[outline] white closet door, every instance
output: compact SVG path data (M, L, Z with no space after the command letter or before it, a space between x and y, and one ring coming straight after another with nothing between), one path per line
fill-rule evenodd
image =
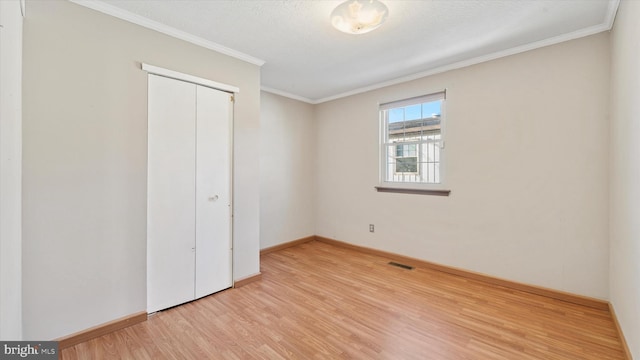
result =
M197 86L196 147L196 263L196 299L232 286L231 221L231 135L232 108L231 94L201 86Z
M148 115L148 201L147 214L148 218L147 233L147 309L149 313L183 303L194 299L195 245L195 168L196 164L195 123L196 111L195 107L196 85L149 74Z

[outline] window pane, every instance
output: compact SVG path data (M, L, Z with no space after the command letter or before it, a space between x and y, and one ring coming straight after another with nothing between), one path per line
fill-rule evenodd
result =
M405 120L404 119L404 109L402 108L397 108L393 109L389 109L389 122L392 123Z
M442 101L432 101L434 102L423 103L422 105L422 109L423 117L427 118L428 117L438 116L439 118L441 115L441 109Z
M417 157L417 153L416 149L417 145L416 144L412 144L407 146L409 151L405 152L405 156Z
M404 108L405 110L405 121L421 119L423 117L422 114L421 104L417 104L415 105L409 106Z
M386 150L382 164L384 171L383 177L384 181L395 182L405 182L440 183L441 140L442 108L445 100L437 100L416 104L409 101L399 101L398 107L381 106L381 118L386 129L384 141Z
M403 157L401 158L397 158L396 161L396 172L399 173L416 173L418 172L418 168L417 157Z

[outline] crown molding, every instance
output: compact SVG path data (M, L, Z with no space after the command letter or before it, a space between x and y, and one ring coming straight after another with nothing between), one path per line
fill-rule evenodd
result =
M261 86L261 90L266 92L285 97L307 103L312 104L317 104L317 102L311 99L301 96L280 90L265 86Z
M312 101L313 104L319 104L378 89L407 82L425 77L434 75L482 63L544 47L553 45L610 30L613 22L609 23L609 17L614 18L617 7L614 8L613 15L607 17L607 22L594 26L569 33L528 44L505 50L446 65L425 71L384 82L378 83L368 86L359 88L346 92Z
M199 37L144 17L96 0L68 0L71 2L91 9L129 22L173 37L235 58L258 66L264 65L265 61Z
M266 86L261 86L261 90L310 104L319 104L410 81L478 64L544 47L549 46L611 30L614 23L620 0L610 0L607 13L602 23L591 27L509 49L449 64L399 78L362 87L334 95L318 99L313 99L281 90ZM265 61L212 42L146 18L96 0L68 0L74 3L168 35L221 53L258 66L264 65Z
M610 0L607 15L606 15L604 24L608 24L608 30L611 30L613 27L617 13L619 6L621 0Z

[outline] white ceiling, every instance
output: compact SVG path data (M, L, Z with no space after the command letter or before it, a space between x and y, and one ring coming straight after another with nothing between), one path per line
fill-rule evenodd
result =
M103 0L97 1L71 0L81 4L229 54L262 66L262 83L263 89L312 103L317 103L387 85L608 30L611 28L619 0L429 0L419 1L381 0L389 7L389 17L381 27L370 33L359 35L344 34L330 27L329 14L342 1L256 0Z

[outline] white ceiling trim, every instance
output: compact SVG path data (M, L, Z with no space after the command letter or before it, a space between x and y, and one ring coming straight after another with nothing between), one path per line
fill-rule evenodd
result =
M264 65L265 61L235 50L174 28L118 8L102 2L87 0L68 0L71 2L115 17L159 32L197 45L238 59L258 66Z
M310 101L311 104L318 104L362 93L386 87L449 71L466 67L517 54L536 49L592 35L612 29L613 21L609 21L609 18L613 19L618 7L614 6L612 12L614 15L608 16L607 21L599 25L583 29L570 33L509 49L443 66L422 72L356 89L332 96Z
M261 86L261 90L267 92L277 95L304 102L311 104L316 104L320 102L318 102L308 98L283 91L269 87L265 86Z
M318 104L390 86L449 71L462 68L548 46L588 36L612 29L620 0L613 0L609 2L606 16L600 24L584 29L513 48L449 64L421 72L355 89L342 93L318 99L308 98L271 87L262 86L261 90L278 95L311 104ZM168 35L233 57L262 67L265 61L210 41L135 14L103 2L92 0L69 0L69 1L118 18Z
M619 7L620 0L615 0L611 2L610 1L605 22L608 26L608 30L611 30L614 24L617 13L617 11Z

